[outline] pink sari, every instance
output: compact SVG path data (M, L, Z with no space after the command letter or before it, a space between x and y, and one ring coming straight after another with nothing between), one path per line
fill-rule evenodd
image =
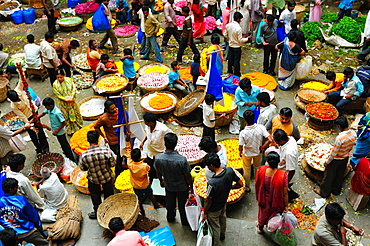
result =
M320 22L320 21L322 14L322 9L321 5L315 5L315 6L310 8L309 22L310 21L316 21Z
M203 12L199 4L193 4L191 9L193 13L194 17L193 30L194 28L193 37L193 38L197 39L198 38L203 38L203 37L206 32L206 28L205 26Z

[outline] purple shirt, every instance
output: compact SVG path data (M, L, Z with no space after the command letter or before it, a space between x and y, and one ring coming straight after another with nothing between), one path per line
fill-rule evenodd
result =
M262 5L261 0L251 0L251 5L250 3L251 11L251 18L252 22L260 22L262 19L263 12L263 8Z
M164 15L165 17L164 22L164 26L167 27L174 27L174 24L173 26L172 22L176 23L175 12L175 11L172 6L169 2L167 2L164 7Z

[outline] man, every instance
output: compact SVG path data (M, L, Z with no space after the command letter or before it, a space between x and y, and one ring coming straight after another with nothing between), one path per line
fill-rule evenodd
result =
M153 48L156 58L156 62L162 63L163 61L162 56L161 58L160 48L157 42L156 37L157 34L160 28L160 24L156 18L150 13L149 14L149 9L147 6L143 6L142 10L144 15L145 34L146 38L146 46L144 52L143 57L139 58L142 60L149 60L150 53Z
M41 60L42 54L41 56L40 46L36 45L34 42L34 35L30 34L27 36L28 45L27 43L24 47L25 57L25 61L28 68L40 68L41 64Z
M146 44L145 26L145 17L143 13L142 6L138 12L138 16L140 20L140 28L143 34L142 35L142 42L140 48L140 55L144 55L146 52L147 47ZM151 3L150 0L145 0L143 4L143 6L144 6L148 7L149 13L150 14L151 14L151 10L149 7Z
M38 213L34 207L21 195L16 195L18 190L18 181L13 178L6 178L2 184L2 188L5 194L0 200L0 225L6 228L10 228L14 229L17 235L18 240L20 243L24 241L31 243L38 246L49 246L48 240L47 242L44 236L41 222Z
M47 32L45 35L45 40L40 43L40 49L42 57L42 62L43 64L46 68L48 72L50 80L51 85L54 85L53 84L56 79L56 72L58 69L58 56L55 49L53 48L52 43L54 40L54 34L51 32Z
M112 53L115 54L120 53L120 51L118 49L118 43L117 38L113 29L111 28L109 28L106 32L98 47L100 48L98 49L106 49L105 45L110 38L113 49ZM113 18L110 9L108 8L109 0L103 0L104 12L110 24Z
M18 246L16 231L14 229L10 228L6 228L4 229L1 225L0 236L0 242L1 240L0 246Z
M177 25L175 15L175 11L173 7L174 0L168 0L164 7L164 13L165 21L164 19L165 30L162 43L162 47L166 47L168 46L168 42L172 34L177 41L179 45L180 43L180 34L177 28Z
M229 44L228 63L228 73L233 74L240 77L241 76L240 69L241 49L242 43L248 42L248 38L242 38L242 31L239 23L240 23L243 17L243 16L240 12L236 12L233 17L233 22L229 23L226 25L225 36L228 40Z
M275 115L277 114L277 109L275 105L270 103L271 101L269 93L265 92L262 92L257 95L258 105L260 105L260 113L258 117L257 124L260 124L265 126L268 121Z
M348 245L346 236L347 230L346 228L353 231L356 235L363 235L364 231L360 229L344 219L345 211L338 203L329 203L325 208L325 213L320 219L314 231L311 241L311 246L328 246L326 245L334 246L346 246Z
M164 139L166 150L164 153L157 155L154 162L154 166L157 171L157 175L159 179L161 186L165 187L166 195L165 199L167 214L167 222L174 222L176 215L176 197L178 201L178 208L180 213L181 223L183 225L188 225L185 210L185 206L188 196L189 191L193 194L193 188L192 179L190 173L191 168L185 157L179 154L175 149L178 139L176 133L165 133Z
M359 54L356 55L356 58L359 59L360 63L364 63L368 54L370 54L370 15L368 15L366 19L366 21L364 31L364 40L362 50Z
M9 130L3 126L0 125L0 167L3 168L7 165L8 165L8 157L13 154L11 145L9 143L10 139L14 136L19 134L25 130L26 129L26 125L21 128L13 132Z
M70 53L72 49L75 49L80 46L79 42L77 40L73 39L74 40L69 39L65 39L56 47L56 51L59 59L61 60L63 68L67 77L71 77L71 67L73 70L74 66L71 60Z
M206 15L209 16L214 16L212 17L216 18L216 12L220 1L218 0L207 0L208 8L207 6L207 11Z
M275 46L278 42L277 33L276 31L278 26L278 21L271 15L270 14L267 18L267 22L262 24L260 34L260 39L263 45L264 52L263 73L273 75L271 76L276 76L275 70L277 55L277 49L276 51Z
M349 155L356 143L356 132L348 129L348 122L345 116L339 116L334 122L337 126L340 131L339 135L335 139L334 147L324 165L326 167L323 180L320 185L320 188L314 188L314 192L318 194L324 198L329 197L331 193L334 195L339 195L341 192L344 175L347 166Z
M58 32L56 29L55 25L59 14L60 5L59 4L59 0L42 0L42 4L44 8L44 13L47 17L48 23L48 32L52 33L53 34L57 34Z
M341 1L338 7L339 7L339 10L337 18L335 22L336 23L337 23L345 16L350 17L351 15L352 10L353 6L353 0L341 0Z
M189 7L185 6L186 7L182 7L182 15L185 16L184 24L180 42L179 45L180 45L178 51L177 56L177 60L181 65L182 63L183 53L187 47L190 47L194 55L195 54L200 54L195 44L193 39L193 35L192 20L190 14L189 16L190 11Z
M269 130L270 134L273 134L278 129L282 129L289 136L293 136L297 142L300 138L300 133L298 127L295 122L292 121L292 114L293 114L292 110L288 107L285 107L280 109L279 115L276 115L273 117L267 122L265 126L268 132Z
M298 157L298 150L297 143L294 138L290 136L288 137L287 133L284 130L278 129L273 133L273 138L275 142L279 147L280 161L278 168L282 170L287 172L288 178L288 182L290 182L295 174L295 170L297 169Z
M290 32L294 32L296 35L296 40L295 42L306 52L308 52L305 39L304 33L298 29L299 21L295 19L294 18L291 22L291 28Z
M345 78L343 73L336 73L333 71L328 71L326 74L326 79L327 79L332 82L331 83L326 89L322 90L325 94L327 94L335 91L339 91L342 87L342 82L343 82Z
M16 69L14 65L8 65L9 58L9 54L3 51L3 44L0 43L0 71L4 74L16 73Z
M246 124L245 128L240 132L239 139L239 156L242 157L243 163L243 175L246 181L246 192L250 192L251 166L253 161L254 173L256 175L257 170L260 166L262 161L262 151L268 146L269 142L272 142L273 140L270 134L266 130L265 126L254 123L255 119L254 111L250 110L246 110L243 114L244 119ZM264 138L269 140L262 145Z
M45 203L43 201L33 188L29 179L20 172L24 169L26 157L22 154L14 154L9 157L8 166L9 166L11 171L7 172L7 177L16 179L18 181L19 187L16 192L20 195L23 195L28 201L30 203L38 209L42 210L45 206Z
M285 33L287 34L290 32L291 28L291 21L295 19L296 19L296 12L294 9L296 5L296 3L294 0L290 0L287 4L288 7L281 13L280 17L280 21L284 23L285 25Z
M344 112L343 111L344 106L350 103L358 97L363 93L364 89L363 85L359 78L354 74L354 70L352 68L348 67L343 72L345 79L343 83L342 84L342 90L329 93L328 96L328 101L337 108L340 113Z
M87 151L83 152L80 158L79 165L82 171L88 171L88 188L90 192L92 202L94 211L89 213L88 215L90 219L97 219L97 210L102 201L101 200L101 186L103 187L104 199L106 199L110 196L114 194L113 187L113 176L112 172L111 167L114 167L116 161L115 158L115 153L106 146L98 146L99 138L99 133L96 131L89 131L87 134L87 139L90 145Z
M362 83L364 88L364 92L362 93L361 97L370 97L370 58L368 61L367 59L367 64L360 67L358 69L356 73L357 77L359 78Z
M220 167L220 159L216 153L208 153L204 159L204 163L214 174L213 178L208 182L207 193L207 197L204 206L204 219L207 219L212 230L213 234L213 246L220 246L220 240L225 240L226 226L226 205L229 193L231 189L237 189L243 186L243 181L239 178L231 167L226 167L225 169ZM232 185L234 181L236 184Z
M124 224L121 218L119 217L113 217L109 222L108 228L115 234L115 237L106 245L109 246L146 246L146 245L140 234L136 231L128 231L124 230Z
M262 6L261 0L251 0L250 5L250 12L252 24L252 45L256 45L256 40L257 32L259 25L261 21L264 16L264 10Z

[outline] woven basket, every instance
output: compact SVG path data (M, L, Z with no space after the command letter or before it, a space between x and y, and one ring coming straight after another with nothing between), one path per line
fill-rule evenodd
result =
M78 183L77 178L79 173L83 172L86 173L86 171L82 171L78 165L72 172L70 178L70 179L72 183L78 191L84 194L90 194L88 187L82 186Z
M119 38L126 38L134 36L138 31L138 29L136 32L126 35L117 35L117 34L115 35ZM120 25L123 26L129 26L127 25ZM117 28L114 29L116 29L120 27L119 25Z
M230 124L237 110L237 105L235 104L233 109L226 111L215 111L216 118L225 113L226 114L225 117L220 118L215 121L215 126L218 127L226 126L226 125ZM228 93L226 94L228 94L235 100L235 95Z
M328 86L332 83L323 80L315 79L308 79L301 81L300 86L301 89L302 87L305 83L312 82L319 82Z
M175 107L177 100L177 99L176 95L170 92L164 91L160 91L160 93L162 93L170 95L173 99L174 100L176 100L171 107L169 107L165 109L160 110L150 109L146 107L145 107L144 103L147 99L148 96L154 93L158 93L156 92L151 92L144 95L140 101L140 105L144 111L153 113L158 114L162 114L167 113L173 110Z
M143 75L141 75L137 80L137 85L141 90L146 92L151 91L160 91L168 87L169 83L169 80L167 75L164 75L163 78L165 81L163 85L164 86L152 88L153 87L146 87L142 85L141 84L141 83L144 78L145 74Z
M74 18L79 18L78 22L71 24L63 23L63 18L57 21L57 24L61 27L67 27L65 28L71 27L75 27L80 25L83 21L83 19L79 17L72 17ZM71 18L71 17L67 17L70 18ZM64 19L66 19L65 17Z
M119 92L120 92L126 88L128 84L128 78L126 76L122 75L119 76L115 74L108 74L110 75L105 75L96 80L94 84L93 85L94 90L98 93L98 88L95 86L99 83L98 82L105 78L114 76L121 77L125 78L126 80L126 81L123 86L122 86L118 89L110 91L105 91L101 93L113 94Z
M139 211L139 204L138 199L136 195L131 193L119 193L109 197L102 202L99 207L97 211L97 219L99 224L104 228L108 229L108 225L110 220L115 217L119 217L122 219L125 226L125 230L129 229L133 226L137 219Z
M305 106L306 108L306 103L302 102L299 98L297 94L295 94L294 98L294 102L297 108L301 109L301 110L305 111L306 110Z
M334 120L326 121L317 120L314 118L310 116L308 120L308 126L313 129L319 131L326 131L334 128Z
M59 173L62 170L64 162L64 158L61 154L49 152L41 155L37 157L37 158L32 165L32 171L35 176L39 178L42 178L41 174L40 176L40 171L43 166L44 166L48 167L51 171L55 173Z
M194 127L202 125L203 119L203 111L200 107L197 108L188 114L184 116L180 117L176 117L175 115L175 121L181 125L189 127Z
M178 117L182 117L187 115L198 107L204 100L206 94L204 90L195 90L182 99L181 101L177 103L174 111L174 115Z
M9 91L10 87L10 83L8 79L4 77L0 77L0 102L4 102L7 98L7 92Z
M4 11L4 9L9 9L9 7L16 8L20 7L20 3L17 1L9 1L11 2L6 2L0 5L0 11Z
M168 74L171 69L170 68L168 65L162 63L154 62L155 63L150 63L143 66L138 70L138 74L140 75L144 75L146 73L146 69L150 67L157 66L159 66L165 68L167 70L166 74Z
M300 100L305 103L310 103L321 102L327 99L327 95L323 92L312 89L306 89L302 88L297 91L297 94ZM313 96L316 98L311 98Z
M335 119L329 119L331 120L323 119L319 118L314 116L315 115L312 115L307 112L310 117L311 118L315 120L315 121L324 122L322 123L330 122L334 122L334 121L339 115L339 113L337 109L333 106L332 105L333 110L334 108L336 112L336 116Z
M101 96L91 96L93 97L89 97L85 98L78 103L80 109L82 105L87 102L91 100L92 99L102 99L106 100L106 98ZM89 121L95 120L99 118L104 112L104 111L101 113L99 113L93 116L86 116L82 115L82 112L81 114L83 119Z

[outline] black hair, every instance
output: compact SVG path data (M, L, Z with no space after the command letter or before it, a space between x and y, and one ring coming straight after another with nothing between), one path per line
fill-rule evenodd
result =
M148 5L149 7L151 3L150 0L144 0L143 4L143 8L144 6L147 7L148 7L147 11L149 11L149 9ZM141 10L144 11L144 10L145 9Z
M298 25L299 25L299 21L295 19L294 18L291 22L291 28L293 29L297 29Z
M246 122L248 125L252 125L254 122L255 116L254 111L250 110L246 110L243 114L243 117Z
M128 48L126 48L123 50L124 54L125 55L132 55L132 50Z
M289 41L294 41L296 38L296 33L294 32L290 32L285 36L287 37Z
M234 21L240 20L244 18L243 17L242 13L238 12L237 11L234 15Z
M104 102L104 106L105 112L107 112L111 106L111 105L115 105L115 104L112 100L108 100Z
M354 70L352 68L348 67L344 69L343 74L347 76L354 73Z
M290 7L296 6L296 2L294 0L290 0L290 2L289 0L287 4L289 8Z
M370 66L370 59L368 59L367 62L367 66Z
M90 144L94 144L98 143L99 139L99 133L97 131L93 130L94 131L88 131L87 135L87 139Z
M187 13L187 14L190 13L190 10L188 6L184 6L183 8L182 6L182 12Z
M89 40L88 44L89 48L92 48L93 44L96 40Z
M8 161L8 165L12 171L17 171L19 167L20 166L25 164L26 156L24 154L18 153L10 156L9 155Z
M60 75L65 76L65 73L63 69L58 69L56 73L56 75Z
M27 39L28 43L34 43L34 39L35 39L33 34L29 34L28 36L27 34Z
M143 117L144 121L147 122L155 123L158 119L158 116L155 114L150 112L146 112Z
M269 22L273 22L275 19L276 18L272 15L268 15L270 16L267 16L267 21Z
M326 79L331 80L335 78L336 77L336 73L333 71L328 71L326 74Z
M219 35L215 34L212 34L211 39L210 39L212 44L214 44L219 45L220 43L220 39Z
M149 7L145 5L141 8L143 9L142 10L143 12L148 11L149 11ZM144 3L145 4L145 0Z
M337 203L329 203L325 208L325 215L327 219L336 220L341 220L343 219L345 214L346 214L344 209Z
M48 33L45 33L45 40L52 39L54 38L54 33L50 32L46 32Z
M14 246L18 245L17 242L17 238L16 231L14 229L10 228L5 228L4 230L0 231L0 240L4 246Z
M165 134L164 139L166 149L170 150L174 150L177 144L178 138L176 134L171 132Z
M282 109L281 107L279 114L283 116L291 118L293 114L292 110L288 107L283 107Z
M348 127L349 125L346 117L344 116L339 116L334 122L336 125L341 127L341 129L349 128Z
M267 92L262 92L257 95L257 99L262 102L267 106L269 105L271 101L270 96Z
M266 160L269 166L269 167L274 169L278 167L278 165L280 162L280 156L277 152L273 151L272 151L268 153L266 157Z
M104 60L109 60L109 55L105 54L102 54L100 59L101 61Z
M3 49L3 45L4 44L0 43L0 51L4 50Z
M246 78L244 78L241 80L240 81L239 85L242 90L246 89L251 87L251 83L250 79Z
M132 148L131 155L131 159L136 162L140 161L141 157L141 150L138 148L134 148L133 150Z
M198 145L200 149L208 153L209 153L213 150L217 148L217 144L215 140L212 137L208 136L203 136L199 144Z
M110 220L108 226L110 230L114 231L116 233L124 229L124 225L123 220L119 217L115 217L111 219Z
M2 183L2 188L4 192L4 193L9 194L10 190L16 188L18 185L18 181L16 179L12 178L6 178Z
M16 91L14 90L9 90L7 93L7 98L8 98L13 102L17 102L19 99L19 97Z
M174 69L175 67L176 66L180 63L178 61L174 61L172 62L171 63L171 68Z
M45 98L44 98L42 102L43 106L54 106L55 104L54 98L53 100L51 97L47 97Z
M285 131L281 129L277 129L273 134L273 137L276 142L283 141L288 141L288 136Z
M70 41L70 45L77 48L78 47L80 47L80 45L78 41L74 39Z
M194 62L199 63L200 63L200 54L194 54L193 58Z
M206 94L205 99L204 99L207 104L209 103L213 103L216 99L214 95L212 94Z
M209 153L204 157L203 162L206 166L208 166L213 165L215 168L219 168L221 166L221 162L219 156L215 153Z

